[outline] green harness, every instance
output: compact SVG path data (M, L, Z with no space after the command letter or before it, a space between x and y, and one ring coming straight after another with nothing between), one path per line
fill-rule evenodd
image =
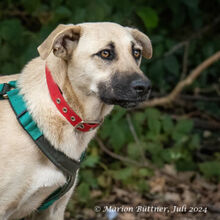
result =
M54 165L61 169L66 177L66 183L55 191L47 198L43 202L38 209L39 211L47 209L51 205L65 194L73 186L76 176L78 170L80 166L80 162L84 157L85 152L81 155L80 161L73 160L69 158L63 153L55 149L45 137L38 127L36 123L32 118L30 114L27 109L25 102L21 94L19 94L19 88L16 87L16 81L11 81L8 83L0 84L0 100L8 98L11 106L15 114L17 119L21 125L24 129L29 135L39 148L48 158Z

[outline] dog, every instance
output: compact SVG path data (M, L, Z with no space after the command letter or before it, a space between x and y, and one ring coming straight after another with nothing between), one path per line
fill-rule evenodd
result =
M150 81L140 69L140 65L142 56L148 59L152 57L152 47L150 39L143 33L136 29L122 26L118 24L109 22L102 22L98 23L84 23L75 25L71 24L66 25L60 24L38 48L40 56L32 60L25 66L20 74L0 77L0 83L5 83L17 79L17 85L31 115L34 121L52 146L77 162L90 141L95 136L98 126L88 132L82 132L73 127L59 111L51 98L46 81L45 70L46 65L68 105L86 122L101 122L111 111L114 105L119 105L126 108L134 107L147 99L151 88ZM36 211L43 201L60 186L64 185L66 181L64 174L39 150L35 143L27 134L17 120L8 100L0 100L0 178L0 220L24 219L45 220L63 220L66 206L76 185L76 179L70 190L48 208L42 211Z

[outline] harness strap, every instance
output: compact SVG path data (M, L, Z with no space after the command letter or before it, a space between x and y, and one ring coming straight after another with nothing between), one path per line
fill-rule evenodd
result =
M47 197L38 209L40 211L47 209L49 207L56 201L60 198L67 192L68 192L73 185L75 181L75 176L73 177L74 176L69 176L69 178L68 178L66 183L61 187L59 188L55 191L48 197Z
M38 210L42 210L46 209L50 206L57 200L63 196L67 192L68 192L73 185L80 165L80 161L74 160L66 156L63 152L56 150L44 136L33 119L28 111L25 103L23 99L22 95L19 94L19 90L16 86L16 81L12 81L8 83L0 84L0 99L8 98L11 106L15 113L16 117L20 124L29 135L38 147L51 162L63 172L67 180L65 184L61 187L56 190L47 198L44 201L38 209ZM85 155L83 153L80 159ZM15 88L12 91L11 88Z
M9 84L5 83L4 84L0 84L0 96L2 96L3 97L6 93L7 92L9 91L11 87L10 86Z
M41 151L48 157L48 159L60 169L61 169L66 176L75 176L75 172L80 168L80 162L69 158L67 160L67 156L62 152L55 149L46 138L43 135L39 137L35 142L38 146Z
M14 88L16 83L16 81L9 81L11 82L7 83L0 84L0 100L7 98L7 92L11 90L11 88Z

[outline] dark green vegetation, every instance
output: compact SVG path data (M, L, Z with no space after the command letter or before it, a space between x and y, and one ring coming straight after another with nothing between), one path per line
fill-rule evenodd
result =
M17 1L3 0L0 4L0 42L1 46L0 53L0 73L9 74L20 72L26 62L38 55L36 48L51 31L60 23L77 23L91 21L110 21L119 23L125 26L134 26L148 34L152 41L154 52L152 60L148 61L143 61L142 68L146 74L153 82L153 97L164 96L170 92L180 80L184 78L198 65L216 52L220 50L220 0L209 1L199 0L166 0L162 1L144 0L90 0L55 0L51 1L35 0L21 0ZM178 171L196 171L215 183L220 180L220 90L220 63L216 63L204 71L192 85L184 89L178 98L168 105L155 108L145 108L128 112L121 108L116 107L111 115L106 120L99 132L99 136L110 151L123 157L118 160L106 154L96 141L92 142L87 152L87 156L82 166L79 185L77 191L77 201L83 204L91 205L90 192L94 189L100 189L104 195L109 193L114 185L143 193L149 190L147 180L154 175L154 169L163 167L166 163L174 165ZM152 165L146 166L146 161Z

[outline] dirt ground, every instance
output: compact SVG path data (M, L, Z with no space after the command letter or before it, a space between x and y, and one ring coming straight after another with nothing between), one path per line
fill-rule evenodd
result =
M113 187L112 191L108 197L100 200L97 199L101 195L101 191L92 191L91 195L98 203L92 208L80 208L76 207L74 215L67 211L65 220L146 220L214 220L220 220L220 184L209 182L197 174L190 172L176 173L172 166L166 166L163 170L157 171L154 177L149 180L150 190L148 193L140 195L139 193L118 188ZM114 212L107 212L111 210Z

